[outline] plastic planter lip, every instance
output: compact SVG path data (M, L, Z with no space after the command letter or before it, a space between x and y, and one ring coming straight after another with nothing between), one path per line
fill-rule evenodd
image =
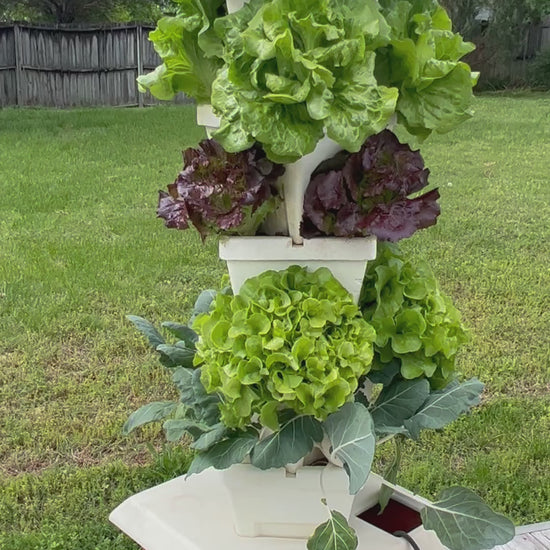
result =
M248 0L226 0L226 2L228 13L233 13L239 10L244 4L248 2Z
M220 118L215 115L212 108L210 104L198 104L196 108L196 116L197 124L204 127L207 135L210 138L213 132L219 128L220 124Z
M353 297L357 304L367 263L376 257L376 237L356 238L352 239L331 237L304 240L300 245L294 244L291 237L230 237L220 239L219 250L220 258L227 261L228 268L232 289L236 294L247 279L269 270L280 271L292 265L299 265L313 271L321 267L327 267L335 277Z

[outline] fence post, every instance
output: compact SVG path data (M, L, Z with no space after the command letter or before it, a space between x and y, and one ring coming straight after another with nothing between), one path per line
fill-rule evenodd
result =
M15 24L14 27L14 41L15 63L15 71L16 93L16 102L17 106L21 106L24 104L23 99L22 76L22 49L20 29L19 25Z
M137 76L143 75L143 62L142 39L142 25L138 23L136 30L136 50L137 72ZM144 101L143 94L140 92L136 80L136 84L135 82L137 97L138 107L141 108L144 106Z

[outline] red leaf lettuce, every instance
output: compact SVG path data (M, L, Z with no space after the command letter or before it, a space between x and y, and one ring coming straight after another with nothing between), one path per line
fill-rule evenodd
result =
M440 192L436 189L412 199L407 197L425 187L428 182L429 169L424 168L423 159L418 151L412 151L408 145L401 144L391 131L385 130L368 139L357 153L342 152L320 165L314 173L305 194L302 235L307 238L326 235L342 237L358 237L372 234L381 240L396 241L412 235L415 231L435 224L440 211L437 201Z
M199 232L203 240L209 233L221 233L233 235L253 235L266 216L277 208L281 200L274 185L276 181L284 172L284 167L274 163L267 159L263 150L257 145L243 152L231 154L224 151L220 144L213 140L203 140L197 149L190 148L183 152L184 168L174 183L168 186L168 192L159 191L158 217L163 218L168 228L187 229L190 222Z

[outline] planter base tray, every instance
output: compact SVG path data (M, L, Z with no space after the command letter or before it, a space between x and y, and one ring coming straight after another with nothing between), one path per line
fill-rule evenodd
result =
M291 539L260 537L250 538L238 536L234 530L229 498L218 471L208 470L190 478L180 477L137 494L127 499L110 514L109 520L146 550L216 550L220 548L227 550L306 550L305 539ZM354 502L354 510L350 524L356 530L359 541L358 550L410 550L410 545L405 539L395 537L360 519L356 516L376 503L376 495L380 487L380 477L371 475L367 484L357 496ZM434 534L419 527L409 533L423 550L445 550ZM422 499L404 491L395 495L396 499L416 509L422 506Z

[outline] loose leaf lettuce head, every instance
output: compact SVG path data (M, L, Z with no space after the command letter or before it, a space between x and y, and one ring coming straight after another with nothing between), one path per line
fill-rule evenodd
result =
M202 381L208 392L217 392L222 398L220 408L223 422L231 428L241 428L249 424L255 414L263 426L278 427L280 412L289 409L300 415L305 414L323 420L353 398L360 377L369 371L372 358L372 343L376 334L365 320L349 294L325 267L312 273L296 265L281 272L268 271L245 282L236 297L218 294L209 313L198 317L193 326L200 336L194 363L202 368Z
M412 198L408 197L424 188L428 183L429 170L424 167L424 162L419 151L412 151L408 145L400 143L395 135L388 129L379 134L369 137L357 153L342 152L322 163L314 172L305 194L304 203L304 214L301 232L305 238L328 235L340 237L356 237L374 235L380 240L396 241L411 236L415 231L435 224L440 211L437 201L439 194L436 189Z
M326 130L327 135L349 150L357 151L366 137L384 128L395 110L398 89L379 85L374 76L376 48L389 40L389 27L381 15L376 0L367 0L343 3L332 0L253 0L244 9L216 21L215 29L225 45L224 55L225 67L218 74L213 86L212 104L222 118L222 126L215 136L228 151L240 151L256 141L261 142L269 158L279 162L292 162L312 151Z
M372 370L382 370L397 361L401 376L406 379L426 377L434 388L442 388L456 376L455 360L458 350L468 339L468 334L462 322L460 314L449 297L442 292L430 267L423 261L413 262L393 243L379 243L377 258L368 264L360 299L360 304L365 318L376 329L375 353Z
M266 216L277 208L281 200L275 185L276 181L284 172L284 168L267 160L263 151L258 145L240 153L228 154L215 140L203 140L196 149L190 148L184 152L184 168L174 183L168 186L168 192L161 191L159 197L158 216L164 219L168 228L187 229L190 223L198 230L204 240L208 234L221 233L228 235L254 235Z
M153 72L138 77L139 90L143 92L148 90L159 99L171 100L178 92L182 92L201 103L210 103L212 82L223 63L221 59L222 44L213 32L212 23L219 16L225 14L225 0L177 0L178 12L176 16L164 17L158 21L156 29L149 34L149 39L154 45L156 51L163 61Z

